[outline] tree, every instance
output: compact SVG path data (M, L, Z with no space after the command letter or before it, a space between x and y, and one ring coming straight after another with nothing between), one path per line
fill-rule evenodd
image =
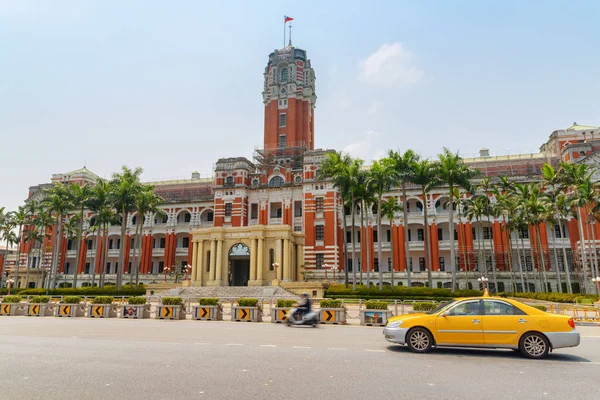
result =
M9 248L13 246L17 241L17 236L14 231L16 224L12 213L8 212L5 212L5 207L0 207L0 240L5 241L5 249L3 263L4 265L0 266L0 272L4 271L5 267L9 264L7 262L8 256L8 252ZM3 277L0 277L0 284L2 281Z
M84 183L85 184L80 185L76 183L72 183L69 187L70 194L74 208L78 209L78 218L79 224L76 237L77 249L75 265L75 269L73 277L73 282L72 287L77 288L78 272L78 268L80 261L83 230L84 218L84 211L87 206L93 191L90 186Z
M449 149L444 148L442 153L438 155L439 163L438 175L441 182L448 185L449 197L449 224L450 246L450 254L452 278L452 290L456 290L456 267L455 263L456 257L456 251L454 237L454 211L453 194L456 187L471 190L471 186L470 179L474 178L479 172L466 165L458 153L452 153Z
M406 190L406 184L411 181L411 179L414 174L414 167L420 158L414 151L409 149L405 151L402 155L395 151L390 150L387 157L393 162L396 175L397 182L400 186L402 190L403 227L404 227L405 238L404 245L405 247L406 261L407 283L408 287L412 287L411 276L410 257L409 238L408 215L408 200Z
M388 197L382 204L382 214L390 220L390 225L393 230L394 220L399 212L403 210L402 205L398 203L397 198L393 197ZM391 286L394 287L394 279L395 263L393 255L393 248L394 244L393 242L391 247L392 251L392 257L391 280Z
M353 289L356 290L356 270L355 235L355 215L357 194L359 191L359 183L363 161L359 159L352 159L349 155L345 155L340 152L331 152L321 166L319 175L323 179L331 179L336 187L340 190L343 199L349 200L351 212L352 250L352 259ZM346 265L345 270L345 281L347 287L348 285L348 271Z
M47 289L55 288L57 279L58 265L60 261L60 256L63 231L62 230L64 217L72 207L69 191L63 183L56 183L46 192L47 196L44 200L45 207L49 212L55 216L55 224L51 267L50 275L48 280L49 284Z
M426 267L428 276L429 287L432 287L432 272L431 253L429 236L428 205L427 194L432 187L437 185L439 182L438 170L439 166L438 164L427 160L422 160L414 163L413 175L411 177L411 182L417 185L421 188L421 192L423 201L425 240Z
M111 186L107 180L99 179L94 186L88 204L90 209L94 214L92 226L92 229L96 230L96 239L92 272L92 279L91 284L94 285L95 281L96 266L98 263L101 267L100 272L100 286L103 285L104 279L107 249L108 231L109 226L114 223L116 219L110 196Z
M143 185L135 198L134 204L137 217L136 220L136 232L134 242L134 248L136 248L135 244L135 240L137 240L137 249L134 253L135 283L137 287L139 283L140 261L142 253L142 242L141 237L143 233L143 228L145 217L148 213L153 213L158 215L162 215L165 213L158 207L164 200L154 192L154 187L150 185ZM130 273L130 283L132 283L133 273Z
M123 274L126 257L125 250L127 247L126 242L128 218L130 213L135 210L135 200L137 195L141 189L140 176L142 172L141 168L137 168L132 170L125 166L123 166L120 173L113 174L113 178L110 183L111 187L110 196L112 204L114 208L120 216L121 220L120 246L119 253L119 264L117 270L117 290L121 290L122 286Z
M360 246L361 260L363 260L362 264L367 266L367 276L366 287L370 287L370 273L371 269L370 262L370 242L369 237L370 217L369 211L374 203L375 199L372 191L369 186L366 173L361 173L358 182L358 189L356 194L358 206L360 210L360 241L367 244L364 246ZM360 281L363 285L362 272L363 269L361 265L360 272ZM365 222L365 216L366 218L366 225Z
M15 264L15 281L18 286L19 284L19 272L20 262L21 248L21 244L23 240L23 228L29 218L28 210L24 206L19 206L16 212L12 212L13 222L18 228L18 233L17 238L18 242L17 247L17 254Z
M374 161L368 174L367 180L375 195L377 202L377 214L376 223L378 239L378 258L379 288L381 292L383 289L383 257L382 240L381 223L383 198L383 194L389 191L393 183L396 181L394 165L392 160L385 158L379 161Z

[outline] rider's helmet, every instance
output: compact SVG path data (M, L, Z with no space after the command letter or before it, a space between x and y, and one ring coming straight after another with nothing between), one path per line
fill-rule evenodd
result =
M308 298L308 293L302 293L302 297L304 298Z

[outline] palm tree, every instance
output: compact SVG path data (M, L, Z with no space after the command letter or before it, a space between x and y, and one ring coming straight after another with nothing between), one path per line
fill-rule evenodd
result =
M72 183L69 187L70 194L73 203L73 207L79 210L78 218L79 224L76 237L77 249L75 265L75 271L74 271L72 287L77 288L78 272L78 267L80 262L81 250L81 245L83 233L84 215L84 211L87 206L93 191L90 186L84 183L85 184L80 185L76 183Z
M559 224L562 220L566 220L570 217L575 218L575 214L573 209L569 203L569 199L565 193L558 193L555 198L555 204L556 217ZM563 263L567 282L567 287L568 293L573 293L572 285L569 266L568 261L566 248L562 246L563 259ZM565 226L568 231L568 224L567 223ZM569 237L571 233L569 231L568 235Z
M390 225L393 230L394 224L394 220L397 214L398 213L403 210L402 205L398 203L397 197L388 197L382 204L382 214L390 220ZM393 255L393 250L394 242L391 246L392 252L392 257L391 280L391 286L394 287L394 279L395 263Z
M143 169L139 168L132 170L123 165L120 173L115 173L111 182L111 198L113 206L121 218L121 226L119 256L119 262L117 270L117 290L121 290L123 277L124 265L126 258L125 249L127 248L126 241L128 218L129 214L135 210L135 199L141 188L140 177Z
M471 185L470 180L478 175L478 171L473 169L464 163L463 159L457 153L453 153L448 149L444 147L443 153L438 155L439 161L439 169L438 173L441 182L448 185L449 197L449 224L450 246L450 256L452 275L452 290L456 290L456 267L455 263L456 257L456 251L454 237L454 211L453 194L456 187L471 190Z
M62 237L63 218L72 208L69 192L64 184L60 183L56 183L53 187L47 190L47 196L44 200L45 207L55 216L55 237L53 243L52 259L50 275L48 280L49 284L47 289L54 288L56 287L56 283L58 267L60 260Z
M17 250L17 254L15 264L15 280L18 286L19 278L20 257L21 253L21 244L23 237L23 228L29 218L28 210L24 206L19 206L17 211L13 212L12 214L14 222L18 227L18 233L17 240L18 238Z
M63 227L64 231L65 237L73 245L75 240L78 236L78 228L80 224L79 215L74 215L65 222ZM77 264L73 265L76 272L78 266ZM67 274L66 269L63 273L63 275ZM66 281L63 283L66 284ZM67 278L63 276L65 279ZM79 246L76 247L79 248Z
M103 278L105 270L108 230L109 225L115 222L115 214L111 202L110 195L111 185L105 180L99 179L94 186L88 203L89 208L96 215L91 219L93 220L92 227L96 232L96 239L93 264L91 285L95 285L96 264L101 265L100 276L101 286L103 283Z
M431 188L439 183L438 170L438 164L427 160L422 160L414 163L414 171L411 177L411 182L420 186L423 202L425 236L425 243L426 267L428 278L429 287L432 287L432 274L431 251L429 243L428 205L427 194Z
M392 185L396 179L393 161L385 158L379 161L374 161L367 178L369 185L376 197L377 203L377 210L376 223L378 239L378 258L379 288L381 292L383 289L383 252L382 243L383 239L381 229L381 218L383 213L382 209L383 199L383 194L389 191Z
M361 247L360 251L361 255L362 264L367 266L367 276L366 287L370 287L370 250L369 231L368 227L370 227L369 210L371 210L375 199L367 181L367 173L360 173L358 184L358 189L356 195L360 210L360 222L361 242L367 244ZM363 285L362 272L363 269L361 264L360 273L360 281ZM365 215L366 217L366 226L365 223ZM363 230L365 234L362 234Z
M409 288L412 286L411 277L410 258L409 237L408 214L408 200L406 190L406 184L411 181L411 179L414 173L414 167L420 158L414 151L409 149L405 151L402 155L395 151L390 150L387 157L392 160L396 173L397 183L401 186L402 192L403 223L405 236L405 243L404 241L406 260L407 284Z
M352 260L353 290L356 290L356 266L355 239L356 235L355 228L355 213L357 201L357 195L360 190L359 185L363 161L359 159L353 159L348 155L336 152L331 152L321 166L320 175L322 179L331 179L336 187L340 190L342 197L349 200L351 212L352 248ZM345 270L345 283L348 287L348 271L346 265Z
M134 255L135 281L136 287L139 283L140 261L142 253L142 242L141 237L143 233L143 228L145 217L148 213L153 213L159 215L165 214L158 206L163 202L163 199L154 192L154 187L150 185L143 185L140 191L135 198L135 208L137 216L136 227L136 232L134 240L134 249L136 249L135 242L137 238L137 251L134 250ZM133 273L130 273L130 283L132 283Z
M4 265L0 266L0 271L4 271L8 263L8 254L9 248L13 246L17 241L17 236L14 231L16 224L12 213L8 212L5 212L5 207L0 207L0 240L3 240L5 243L5 249L3 263ZM2 277L0 277L0 284L2 281Z

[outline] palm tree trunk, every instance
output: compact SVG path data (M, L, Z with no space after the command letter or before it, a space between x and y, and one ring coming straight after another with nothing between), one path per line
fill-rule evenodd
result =
M351 198L351 205L352 215L351 220L352 228L351 226L352 232L352 261L353 266L352 271L353 286L353 290L356 290L356 263L355 242L356 238L355 237L355 197L353 192Z
M77 288L78 272L78 268L80 260L81 254L82 246L83 220L84 208L83 204L80 211L80 221L78 229L77 240L78 245L77 248L77 252L75 264L75 269L73 279L73 288Z
M361 221L361 243L366 239L367 235L362 235L363 231L366 232L368 228L366 229L365 230L364 217L364 210L365 204L364 200L361 200L361 205L360 209L361 217L360 215ZM363 246L361 244L361 259L363 263L366 258L369 256L365 257L365 250L363 250ZM366 287L369 288L370 286L370 281L369 283L370 276L368 270L367 273L367 280ZM365 284L363 282L362 270L362 266L361 265L360 274L360 278L361 284ZM367 242L365 243L368 243L368 239ZM366 250L366 245L365 248Z
M134 253L133 256L133 260L132 267L136 270L135 274L137 278L137 272L139 271L139 267L137 266L138 258L138 242L141 242L139 235L140 221L138 220L136 224L136 228L133 242L133 246L132 248ZM130 270L129 273L130 276L129 283L131 286L133 283L134 272ZM139 215L136 216L139 217ZM136 218L139 219L141 218Z
M143 228L144 220L142 215L142 218L138 240L138 248L136 262L137 267L136 268L136 272L135 282L136 288L139 284L139 275L141 267L141 260L143 245L142 247L143 239Z
M456 253L454 237L454 214L453 189L451 186L450 190L449 203L449 225L450 253L451 279L452 291L457 290L456 273Z
M489 237L490 246L491 250L492 272L493 279L495 288L495 292L498 293L498 284L496 270L496 262L494 245L493 240L492 221L488 214L488 223L490 224L489 231L490 232ZM486 264L486 268L487 270L487 266Z
M127 220L128 216L123 206L121 216L122 216L121 227L121 238L119 252L119 261L118 266L116 270L116 275L117 273L116 280L117 290L121 290L122 286L123 275L125 258L126 238Z
M432 272L431 255L429 245L429 237L428 214L428 207L425 189L423 185L422 191L424 207L423 208L424 212L425 244L424 242L425 247L426 259L426 267L429 287L431 288L433 287L432 280Z
M381 216L382 212L381 207L382 199L381 201L381 194L378 198L378 208L376 224L377 224L378 242L378 268L379 288L381 292L383 289L383 265L384 265L382 257L383 253L382 252L382 245L381 224Z
M93 262L91 267L92 273L91 288L94 285L96 276L96 268L98 257L98 247L100 234L100 230L99 227L96 231L95 245L94 248L94 255Z
M391 258L391 286L393 289L395 281L394 280L395 264L395 260L393 252L394 243L393 242L393 236L391 233L392 241L390 244ZM394 221L393 216L390 220L390 227L393 233L394 225Z
M528 291L526 290L522 264L521 255L519 251L519 245L518 230L517 232L517 237L515 243L517 258L518 263L519 271L521 286L521 290L524 292Z
M406 191L406 183L402 181L403 208L403 226L405 234L405 239L404 246L405 246L406 262L407 285L409 288L412 286L411 279L410 256L409 243L409 237L408 214L407 207L408 203Z
M478 247L478 258L477 256L478 262L478 266L477 268L478 272L481 272L480 269L483 263L484 268L483 269L484 273L483 274L486 278L487 276L487 269L485 265L485 261L484 259L482 264L482 247L481 238L483 231L483 229L481 233L482 234L477 234ZM478 216L477 216L476 221L478 223L479 227L481 227L481 223ZM476 232L477 233L477 229Z
M568 293L572 294L572 286L570 272L567 256L566 248L562 245L563 259L563 263L565 271L565 274L567 282L567 289ZM567 229L568 231L568 223L565 225ZM568 236L570 237L570 231ZM560 217L559 220L560 222ZM562 235L565 236L567 235Z
M592 248L594 259L594 276L599 276L598 271L598 260L596 242L594 225L595 223L593 219L591 219L590 224L589 222L591 233L592 244Z
M15 264L15 271L16 279L15 277L16 286L19 287L19 273L20 261L22 234L22 224L20 224L19 227L18 241L17 248L17 256ZM25 282L25 289L27 286L27 282Z
M367 208L366 215L366 221L365 238L366 260L363 262L365 266L366 264L368 288L370 286L371 272L371 265L370 261L371 255L370 238L369 233L369 228L371 227L370 214Z
M51 287L53 290L56 286L58 270L58 265L60 261L60 253L62 230L62 215L57 215L56 220L56 234L54 242L50 274L48 280L48 286L46 295Z
M556 268L556 272L558 287L558 292L561 293L563 292L562 287L562 283L560 267L558 261L558 254L556 246L556 233L553 225L552 227L552 244L555 262ZM560 220L559 222L559 231L560 229Z
M583 232L583 223L581 215L581 210L577 210L579 216L578 220L580 239L581 257L582 261L583 279L583 283L582 288L584 294L588 292L587 288L588 286L587 280L588 282L587 273L587 261L586 252L585 248L584 243L585 238Z
M342 222L344 233L343 238L344 250L343 248L344 259L344 263L345 287L348 288L348 266L347 237L346 233L347 231L347 227L345 211L345 203L342 198Z
M548 292L548 285L546 272L545 261L544 253L541 238L541 231L538 223L535 227L536 228L537 236L537 243L539 250L539 254L541 262L541 277L544 283L544 292Z

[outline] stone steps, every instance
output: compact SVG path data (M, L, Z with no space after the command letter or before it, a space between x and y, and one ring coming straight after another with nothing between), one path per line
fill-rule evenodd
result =
M257 286L255 287L189 287L173 289L160 294L160 296L178 296L184 298L198 298L203 297L226 298L239 298L241 297L263 299L284 298L297 299L298 296L278 286Z

